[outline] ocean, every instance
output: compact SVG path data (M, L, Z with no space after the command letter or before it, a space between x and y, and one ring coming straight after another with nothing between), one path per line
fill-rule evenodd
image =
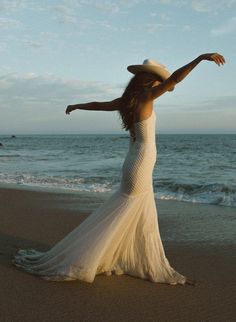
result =
M93 193L98 203L103 201L109 193L113 192L119 185L122 165L128 150L129 139L127 134L111 134L98 135L19 135L15 137L0 135L0 184L22 187L61 190L74 193ZM232 207L236 207L236 134L156 134L157 148L157 161L153 173L154 192L157 199L183 201L193 203L204 203Z

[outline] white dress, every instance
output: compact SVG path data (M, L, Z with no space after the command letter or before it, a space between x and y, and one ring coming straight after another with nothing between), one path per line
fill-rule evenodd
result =
M152 174L156 159L155 126L156 117L154 112L145 120L135 123L134 127L136 136L135 143L130 137L129 150L122 167L122 173L120 186L110 197L107 201L94 211L77 227L49 250L44 253L33 249L19 250L13 260L14 265L32 274L38 275L45 279L56 281L81 280L92 283L98 274L115 275L125 274L159 283L178 284L185 284L187 278L180 274L171 267L165 255L159 231L158 220L152 181Z

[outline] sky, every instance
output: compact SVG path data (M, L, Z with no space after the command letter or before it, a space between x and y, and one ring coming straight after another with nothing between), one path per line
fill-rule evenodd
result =
M126 133L122 129L118 112L87 111L77 110L66 116L65 111L67 105L95 101L108 101L120 97L132 74L127 71L127 65L143 63L144 59L153 59L165 65L171 73L204 53L217 52L225 56L226 65L218 67L214 62L202 61L182 82L178 83L174 91L165 93L155 101L155 110L157 118L156 133L236 133L236 95L235 86L236 56L236 0L119 0L115 1L99 0L37 0L0 0L0 134L79 134Z

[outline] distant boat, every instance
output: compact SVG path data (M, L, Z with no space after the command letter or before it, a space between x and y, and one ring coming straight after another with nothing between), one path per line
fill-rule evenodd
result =
M3 145L0 141L0 146L4 146Z
M11 138L16 138L16 136L15 135L11 135Z

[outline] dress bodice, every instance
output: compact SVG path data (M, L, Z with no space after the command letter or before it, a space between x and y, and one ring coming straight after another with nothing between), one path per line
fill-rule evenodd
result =
M152 174L155 163L157 158L156 154L155 133L155 124L156 116L153 110L152 113L147 119L134 123L134 127L136 139L134 142L132 136L130 139L129 150L127 154L124 162L122 168L121 191L126 194L133 196L147 191L152 189Z
M140 143L148 143L152 142L155 143L155 130L156 116L154 110L152 110L152 112L150 116L148 118L141 121L137 122L134 123L134 128L136 140L134 142L132 138L130 138L130 143L131 145L139 142Z

